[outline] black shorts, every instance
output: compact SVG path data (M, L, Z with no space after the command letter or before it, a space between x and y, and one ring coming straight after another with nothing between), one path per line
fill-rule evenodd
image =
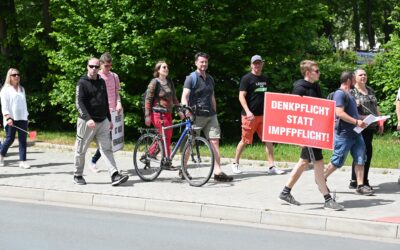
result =
M307 161L312 162L311 157L310 158L308 147L303 147L302 149L300 158L305 160L309 160ZM322 150L323 149L315 148L311 148L313 152L315 159L315 161L318 161L323 159Z

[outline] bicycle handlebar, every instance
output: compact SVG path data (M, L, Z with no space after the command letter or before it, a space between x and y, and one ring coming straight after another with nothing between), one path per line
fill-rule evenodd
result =
M195 121L196 117L196 111L209 112L208 107L195 105L194 106L190 106L178 104L179 105L175 105L175 109L176 108L178 112L182 112L184 114L185 118L185 119L189 119L193 122ZM187 113L188 112L190 113L189 117Z

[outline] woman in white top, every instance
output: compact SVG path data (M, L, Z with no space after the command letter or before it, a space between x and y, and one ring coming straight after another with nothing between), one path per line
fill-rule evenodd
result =
M19 167L24 168L31 168L26 162L27 137L27 133L21 130L20 129L27 130L28 126L28 115L27 106L24 88L20 84L20 74L18 70L14 68L10 68L7 73L6 79L0 93L1 99L1 107L3 115L3 123L5 127L6 135L6 139L1 147L0 156L0 166L4 166L4 158L6 155L8 150L15 138L16 131L18 130L19 152Z

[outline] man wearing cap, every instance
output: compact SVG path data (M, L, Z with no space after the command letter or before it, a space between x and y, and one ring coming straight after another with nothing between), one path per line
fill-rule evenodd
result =
M231 166L233 173L239 174L243 171L240 170L239 163L240 157L247 144L252 144L254 134L256 131L260 139L262 138L264 102L264 94L267 90L267 86L270 82L267 77L262 74L264 62L260 55L254 55L251 59L251 72L250 72L243 76L240 82L239 93L239 98L242 108L241 114L242 132L242 137L236 148L235 161ZM283 174L284 171L277 169L274 164L273 146L271 142L265 142L265 151L268 156L269 168L267 169L267 173L272 174Z

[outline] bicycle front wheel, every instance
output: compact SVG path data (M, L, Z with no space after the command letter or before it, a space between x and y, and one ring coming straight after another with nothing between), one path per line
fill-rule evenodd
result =
M162 170L162 160L164 153L162 145L161 140L158 136L151 134L143 134L138 140L135 145L133 156L135 170L138 176L144 181L153 181L158 177Z
M209 142L205 138L201 137L194 137L193 139L189 139L186 143L183 150L182 155L182 161L181 163L183 175L190 185L194 186L199 187L207 183L211 176L213 172L214 166L214 155Z

